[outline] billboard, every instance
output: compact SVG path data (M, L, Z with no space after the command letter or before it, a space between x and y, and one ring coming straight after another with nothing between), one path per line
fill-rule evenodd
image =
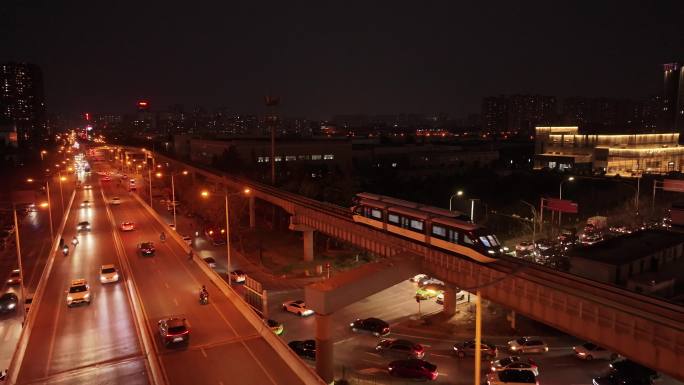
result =
M665 179L663 182L663 187L662 187L664 191L679 192L684 192L684 180L670 179Z
M555 211L563 213L570 213L574 214L578 213L578 204L569 200L565 200L552 198L544 198L543 201L543 207L548 209L552 211Z

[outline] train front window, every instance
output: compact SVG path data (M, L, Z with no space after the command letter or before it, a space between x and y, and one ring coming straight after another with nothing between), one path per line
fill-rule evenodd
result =
M482 242L485 247L491 247L491 246L486 236L480 236L479 238L481 242Z
M471 245L475 243L473 241L467 234L463 234L463 243Z
M495 235L488 235L487 237L490 242L490 243L493 247L498 246L500 246L500 244L498 240Z

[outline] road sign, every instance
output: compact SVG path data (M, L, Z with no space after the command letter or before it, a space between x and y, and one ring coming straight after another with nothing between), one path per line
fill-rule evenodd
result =
M546 198L543 200L545 203L544 208L548 209L552 211L555 211L563 213L571 213L575 214L578 213L578 204L569 200L565 200L552 198Z

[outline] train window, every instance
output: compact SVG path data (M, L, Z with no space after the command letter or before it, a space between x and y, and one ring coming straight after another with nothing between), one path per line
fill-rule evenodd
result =
M481 235L480 240L484 245L486 247L491 247L491 246L488 240L485 236L482 236Z
M450 229L448 231L448 238L447 240L452 243L458 243L458 235L459 233L457 231Z
M463 234L463 241L465 244L469 244L472 245L474 243L472 239L466 234Z
M389 214L388 217L388 221L392 223L399 224L399 216L395 214Z
M499 245L498 240L494 237L496 236L488 235L487 238L490 242L491 245L492 243L492 246L497 246Z
M433 223L432 228L432 234L440 238L446 238L447 230L446 228L441 226L435 225Z
M371 209L370 211L371 217L378 219L382 219L382 211L378 209Z
M416 230L423 231L424 225L423 221L414 219L411 219L410 222L410 226L411 228Z

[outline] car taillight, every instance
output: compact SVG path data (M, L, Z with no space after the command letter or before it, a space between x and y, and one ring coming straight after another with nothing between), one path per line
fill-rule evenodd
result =
M438 377L438 373L439 372L435 371L431 373L431 379L434 380Z
M384 328L383 331L383 333L388 333L390 329L388 328Z
M415 346L415 350L418 352L422 352L424 349L422 345L418 344L416 345Z

